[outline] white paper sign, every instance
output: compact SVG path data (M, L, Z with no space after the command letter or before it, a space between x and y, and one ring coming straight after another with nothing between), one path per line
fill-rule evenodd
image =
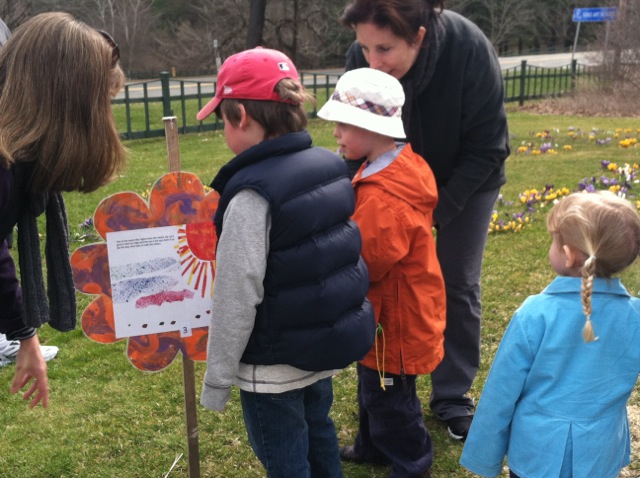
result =
M188 257L188 250L185 246L185 225L111 232L106 235L116 337L120 338L174 331L180 331L181 337L190 336L192 328L209 326L212 290L211 280L207 285L208 272L202 270L212 266L208 261L199 261L192 256Z

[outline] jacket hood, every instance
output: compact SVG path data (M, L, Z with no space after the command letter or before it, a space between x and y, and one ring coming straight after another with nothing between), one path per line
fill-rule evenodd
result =
M428 168L426 161L412 151L410 144L406 144L394 161L382 170L364 178L361 174L367 163L363 164L353 179L354 187L364 187L371 185L381 189L398 200L406 203L424 214L432 214L438 200L435 180L432 173L428 174L420 173L420 169ZM401 156L406 156L405 161L397 161Z

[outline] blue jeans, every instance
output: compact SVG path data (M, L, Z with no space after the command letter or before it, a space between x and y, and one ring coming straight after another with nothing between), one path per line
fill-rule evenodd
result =
M241 400L245 424L250 444L256 455L266 469L268 478L342 478L342 472L339 455L339 448L334 424L329 414L333 399L332 378L326 378L304 388L277 394L266 394L241 391Z

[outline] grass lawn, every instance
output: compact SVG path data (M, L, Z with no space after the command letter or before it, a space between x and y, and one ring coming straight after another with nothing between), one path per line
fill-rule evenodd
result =
M125 341L105 345L89 341L80 329L62 334L45 325L39 333L43 343L60 346L59 355L49 363L50 408L29 410L19 397L7 394L14 367L0 368L0 423L3 428L4 449L0 455L0 478L132 478L189 477L181 364L179 358L165 370L153 374L133 369L125 355ZM521 193L553 184L553 190L576 190L583 178L615 177L600 166L603 160L622 165L640 163L640 148L619 146L623 138L639 138L640 119L543 116L510 109L509 114L513 153L507 161L508 184L504 185L495 223L525 211L518 198ZM487 371L508 321L525 297L540 291L554 277L547 260L549 241L544 224L547 206L542 198L526 216L530 220L520 232L498 231L489 235L482 280L484 313L481 370L470 393L479 399ZM201 477L261 477L265 474L246 441L238 393L235 387L225 413L212 413L198 406L200 467ZM167 170L166 146L164 138L128 142L129 160L127 169L114 183L91 195L67 194L66 199L72 235L83 233L79 225L91 215L102 198L124 190L144 192ZM196 173L207 185L219 167L231 157L220 131L180 136L182 170ZM435 460L432 471L434 478L472 477L457 464L462 445L450 439L444 426L434 418L427 407L430 390L429 376L418 378L419 395L425 407L425 420L435 443ZM335 402L332 412L341 444L351 444L357 431L356 379L355 366L351 366L334 378ZM331 124L313 119L309 128L317 144L334 150ZM386 477L388 468L344 464L345 478ZM640 291L640 267L637 263L625 272L622 280L633 295ZM195 363L198 400L205 367L204 363ZM79 316L92 298L79 293ZM634 459L632 476L640 474L640 462ZM635 394L630 405L634 410L640 403Z

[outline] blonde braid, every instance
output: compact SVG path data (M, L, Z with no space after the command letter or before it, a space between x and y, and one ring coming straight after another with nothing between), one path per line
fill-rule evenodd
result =
M582 283L581 287L583 310L586 320L582 333L584 341L588 343L597 340L593 330L593 326L591 321L592 307L591 300L593 289L593 283L596 267L596 256L590 255L586 260L582 268Z
M618 273L634 262L640 254L640 217L635 206L627 199L620 197L609 191L599 191L594 193L572 193L554 205L547 218L548 231L561 246L567 245L580 252L580 258L587 256L581 268L582 281L581 288L581 299L586 322L583 328L583 338L585 342L597 341L591 319L594 282L596 278L609 278Z

